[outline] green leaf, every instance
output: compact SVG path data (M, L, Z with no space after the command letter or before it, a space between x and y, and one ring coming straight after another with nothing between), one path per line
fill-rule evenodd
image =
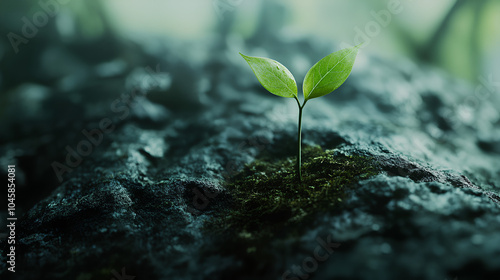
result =
M277 61L267 58L246 56L240 53L241 56L245 59L252 69L257 78L264 88L265 88L271 93L279 96L288 98L297 97L297 91L298 93L296 82L291 72L287 68Z
M351 72L356 56L361 45L357 45L357 46L341 50L333 53L325 57L316 63L308 72L305 77L303 85L303 91L305 100L323 96L332 92L342 85L348 77Z

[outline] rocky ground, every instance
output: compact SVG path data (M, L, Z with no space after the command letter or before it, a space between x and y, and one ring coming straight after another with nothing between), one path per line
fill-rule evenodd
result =
M332 45L274 41L244 45L237 37L223 42L208 42L204 46L152 41L90 63L73 50L58 50L65 56L61 64L41 63L29 71L44 71L45 79L14 84L4 89L0 163L16 165L18 214L16 279L126 279L125 274L145 279L496 279L500 273L500 173L499 94L494 84L485 83L481 91L440 71L404 60L393 62L361 53L350 78L336 93L307 102L303 123L303 144L318 153L305 159L305 164L316 164L316 171L325 175L337 193L323 196L329 189L325 184L286 185L274 179L263 189L244 188L245 182L282 176L284 183L292 174L296 146L297 110L295 101L270 95L259 84L238 52L272 57L282 62L301 80L308 66L333 50ZM7 244L2 239L1 260L2 279L6 279ZM269 201L255 199L259 194L276 200L277 208L259 208ZM314 201L288 195L294 191L314 195ZM51 47L40 52L41 61L50 61ZM324 168L314 159L324 159Z

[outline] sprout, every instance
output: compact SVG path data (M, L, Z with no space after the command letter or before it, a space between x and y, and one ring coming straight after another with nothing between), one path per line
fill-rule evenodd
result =
M282 97L291 98L295 98L299 108L298 129L297 177L299 181L302 181L301 168L301 138L302 112L304 107L308 100L326 95L332 92L342 85L348 77L351 72L356 56L361 45L345 49L332 53L318 61L307 73L304 79L303 86L303 92L304 100L302 104L299 102L297 85L293 75L287 68L277 61L268 58L247 56L240 53L250 66L262 86L271 93Z

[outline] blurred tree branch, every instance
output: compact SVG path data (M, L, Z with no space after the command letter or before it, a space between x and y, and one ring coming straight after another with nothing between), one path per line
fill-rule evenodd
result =
M448 30L453 17L459 10L467 1L465 0L456 0L455 4L451 8L442 20L438 27L431 37L418 52L419 58L425 61L432 62L436 60L436 51L441 43L445 35Z
M468 60L470 77L474 79L478 76L481 70L480 32L481 28L482 13L484 12L486 5L489 0L477 0L473 1L457 0L456 1L442 20L438 27L427 42L421 47L416 50L418 58L424 61L439 64L438 57L442 45L451 26L453 20L457 13L467 5L472 8L473 14L473 20L470 33L466 35L470 38L469 53L464 55Z

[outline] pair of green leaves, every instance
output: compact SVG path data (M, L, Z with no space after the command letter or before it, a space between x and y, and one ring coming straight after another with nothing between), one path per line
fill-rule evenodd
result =
M332 92L343 84L350 74L358 52L360 45L353 47L344 49L330 54L319 61L309 70L304 79L303 86L304 101L323 96ZM296 82L292 74L287 68L277 61L267 58L246 56L240 53L250 66L264 88L273 94L283 97L292 98L297 98L298 91Z

